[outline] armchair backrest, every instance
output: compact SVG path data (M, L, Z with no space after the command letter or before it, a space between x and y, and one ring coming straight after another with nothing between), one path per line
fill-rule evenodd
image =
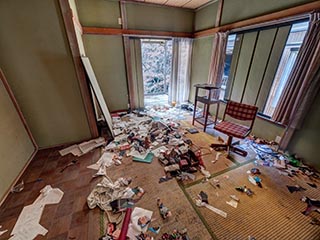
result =
M229 116L238 120L247 121L251 121L251 124L250 129L251 129L254 123L255 118L258 110L258 107L246 104L236 102L232 101L228 101L225 112L223 118L224 121L226 115L230 115Z

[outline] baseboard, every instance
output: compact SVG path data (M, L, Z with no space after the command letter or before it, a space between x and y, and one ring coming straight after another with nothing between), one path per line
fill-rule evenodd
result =
M2 205L8 196L11 191L11 190L17 183L25 171L26 169L29 165L37 153L38 151L38 147L35 147L35 149L31 156L29 158L27 162L23 168L20 172L18 176L15 179L6 192L2 197L1 199L0 197L0 206L2 206Z
M88 141L94 138L91 137L83 140L81 140L63 143L58 144L50 146L43 147L39 147L38 151L39 150L45 150L53 148L66 147L71 145L78 144L83 142Z

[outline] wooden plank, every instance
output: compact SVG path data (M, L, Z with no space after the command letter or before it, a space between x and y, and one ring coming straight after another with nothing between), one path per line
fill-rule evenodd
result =
M83 27L83 33L86 34L90 34L111 35L122 35L143 36L156 36L177 37L181 37L192 38L194 34L190 33L182 32L177 32L157 31L138 30L126 29L105 28L95 27Z
M99 134L97 126L91 97L83 66L81 62L79 46L77 41L73 19L73 14L68 1L64 0L59 0L59 3L63 18L67 36L74 63L76 74L79 84L81 94L83 101L86 114L90 131L93 138L99 137Z
M229 24L222 26L209 29L201 31L194 33L194 37L198 38L199 37L209 36L212 35L217 32L222 32L234 29L253 25L267 22L272 21L276 21L285 18L291 17L297 15L304 14L316 10L320 9L320 1L317 1L313 2L298 6L272 13L253 18L248 19Z
M221 19L223 10L224 0L219 0L218 9L216 17L215 27L219 27L221 23Z
M98 102L100 106L103 113L105 119L109 127L110 131L112 134L114 137L112 119L108 108L106 104L105 100L102 93L98 82L96 78L90 62L88 57L81 57L83 64L87 72L92 87Z

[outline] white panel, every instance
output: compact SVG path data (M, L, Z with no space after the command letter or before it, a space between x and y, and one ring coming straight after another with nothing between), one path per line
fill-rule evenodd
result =
M102 111L106 121L110 129L110 131L114 137L112 119L104 98L94 72L90 63L89 58L85 57L81 57L83 64L85 68L90 81L91 85L93 89Z

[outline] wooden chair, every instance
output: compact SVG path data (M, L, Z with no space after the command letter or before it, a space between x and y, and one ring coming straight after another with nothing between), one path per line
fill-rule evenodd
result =
M242 149L235 146L237 144L232 144L233 137L243 139L248 136L252 129L256 116L258 109L256 106L249 105L236 102L232 101L228 101L224 114L223 118L221 122L215 125L214 129L227 135L228 135L228 139L226 144L211 144L211 148L226 148L228 151L228 157L231 150L232 151L245 157L247 156L247 152ZM249 126L244 126L234 121L239 120L244 121L249 123ZM229 116L227 121L226 116Z

